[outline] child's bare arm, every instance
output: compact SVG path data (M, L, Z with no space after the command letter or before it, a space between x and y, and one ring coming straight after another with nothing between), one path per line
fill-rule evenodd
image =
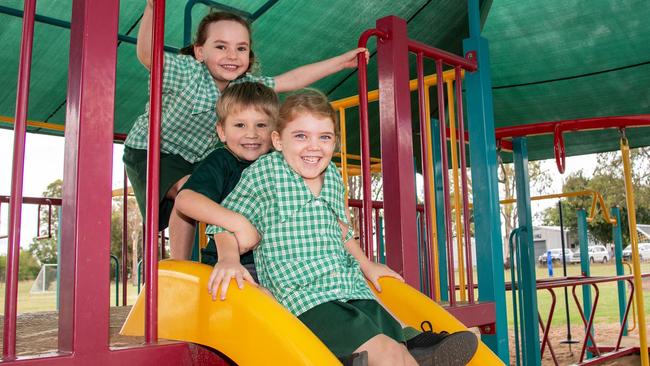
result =
M402 281L405 281L400 275L388 267L382 264L370 261L362 250L359 241L353 238L346 242L344 246L353 257L357 260L364 275L373 285L381 293L381 288L379 284L378 279L385 276L396 278ZM347 237L347 231L349 230L349 226L343 222L339 222L343 232L343 238ZM346 209L346 215L348 218L348 223L350 220L349 210Z
M230 282L234 277L239 288L242 289L246 280L257 287L257 285L247 269L240 263L239 251L236 239L231 233L224 232L215 235L215 239L219 261L215 265L208 281L208 291L211 293L213 300L216 300L217 293L220 288L220 299L225 301Z
M222 206L206 196L190 189L183 189L178 194L175 200L175 207L183 214L193 219L207 224L221 227L228 231L233 232L247 228L248 220L241 215Z
M357 55L362 52L366 52L367 59L367 48L357 48L337 56L318 62L298 67L285 73L275 77L275 90L278 92L283 92L297 90L305 87L323 78L339 71L345 68L352 68L357 67Z
M140 22L137 39L137 58L148 71L151 67L151 56L152 50L151 46L152 42L152 31L153 9L153 0L147 0L143 15Z

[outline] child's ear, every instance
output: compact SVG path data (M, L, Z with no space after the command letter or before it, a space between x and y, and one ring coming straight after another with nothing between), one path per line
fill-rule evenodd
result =
M195 59L200 62L202 62L204 61L203 52L203 46L195 45L194 44L193 48Z
M224 125L225 121L219 121L216 128L218 136L221 142L225 144L226 143L226 139L225 132L223 125Z
M276 131L272 131L271 134L271 138L273 146L274 147L276 151L282 151L282 144L281 142L279 133Z

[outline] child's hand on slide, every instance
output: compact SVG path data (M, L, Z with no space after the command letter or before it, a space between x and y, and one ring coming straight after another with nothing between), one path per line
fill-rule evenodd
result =
M404 282L404 279L397 273L388 267L379 263L369 262L361 268L364 275L367 279L371 282L378 292L381 292L381 288L378 281L380 277L392 277Z
M220 300L225 300L230 282L234 278L236 281L239 288L242 289L244 285L244 281L248 281L252 285L257 286L257 285L247 269L238 261L220 260L215 265L208 282L208 290L211 294L213 300L216 300L219 288L221 289L220 294Z

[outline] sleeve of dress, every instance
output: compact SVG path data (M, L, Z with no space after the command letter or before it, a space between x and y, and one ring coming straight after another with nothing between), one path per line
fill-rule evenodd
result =
M193 57L185 55L181 55L164 52L164 59L163 76L162 89L163 93L167 93L182 90L189 80L192 70L197 67L196 62Z

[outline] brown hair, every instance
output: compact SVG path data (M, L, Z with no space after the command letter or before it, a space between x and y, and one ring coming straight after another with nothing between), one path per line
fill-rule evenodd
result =
M271 130L274 129L278 119L279 103L278 97L274 90L260 83L254 82L243 82L227 87L217 102L216 110L219 117L218 123L223 123L230 114L239 112L244 109L252 108L268 116Z
M208 34L207 34L209 25L221 21L231 21L239 23L246 28L249 34L249 66L246 72L250 72L256 60L252 47L252 31L250 23L246 19L239 15L234 13L223 11L212 11L204 17L199 24L196 32L195 41L191 44L184 47L180 50L180 54L190 55L196 58L194 51L194 46L201 46L205 44Z
M329 102L325 94L315 89L308 88L297 92L287 97L281 106L279 112L278 124L276 131L280 134L288 123L295 119L298 116L304 114L310 114L317 117L324 118L330 118L334 124L334 131L336 136L337 146L340 136L340 132L338 116Z

